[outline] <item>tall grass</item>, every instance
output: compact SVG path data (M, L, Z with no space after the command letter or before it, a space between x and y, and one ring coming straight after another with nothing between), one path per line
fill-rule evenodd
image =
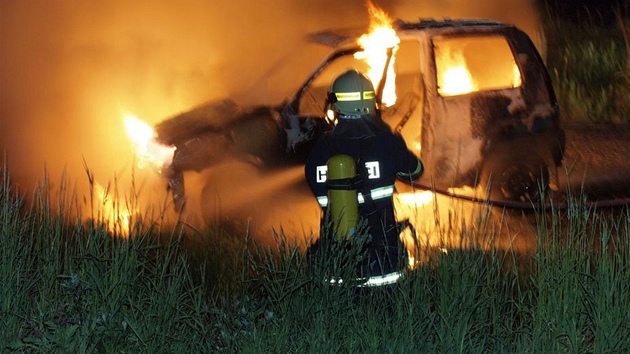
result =
M55 213L47 196L49 191L40 188L33 206L27 208L18 194L12 190L8 175L5 170L0 197L0 236L3 242L0 251L0 339L2 351L51 353L88 352L171 352L192 351L207 352L213 350L213 342L205 339L213 337L212 314L207 305L208 300L193 282L190 265L180 247L183 234L162 235L151 232L152 228L134 228L128 239L116 236L106 228L106 220L69 220L63 213L68 209L63 205Z
M459 247L441 253L422 247L424 264L409 272L401 283L389 288L357 288L348 283L333 285L326 281L326 275L279 232L275 250L255 243L249 238L246 224L200 230L179 226L164 235L148 223L136 228L128 238L116 237L103 223L82 221L57 214L48 207L28 208L12 189L5 170L0 197L0 327L0 347L6 352L199 352L296 353L300 352L529 353L620 353L630 351L630 213L626 207L603 212L589 207L576 198L567 208L537 215L538 248L534 254L522 255L496 250L478 240L491 240L492 229L475 224L451 229L459 235L443 235L464 240ZM332 256L328 265L343 264L343 260Z
M346 352L483 353L527 352L544 353L620 353L630 351L629 323L630 315L626 309L630 304L630 267L627 263L630 255L628 210L624 209L615 217L606 217L576 200L565 210L555 210L551 215L539 215L538 250L522 268L509 266L515 259L513 254L492 250L484 252L476 242L482 235L459 235L471 242L461 248L435 253L427 251L427 264L410 272L402 283L390 289L359 289L345 285L329 286L320 274L309 272L304 258L294 251L283 253L285 257L255 273L259 291L264 295L267 321L255 325L248 341L244 342L248 352Z
M550 217L552 236L541 238L536 260L537 271L533 283L536 294L535 322L533 330L535 347L555 352L592 353L616 352L628 352L628 307L630 299L630 267L628 262L630 254L629 239L630 215L627 207L615 217L600 214L585 205L575 205L567 210L554 212Z

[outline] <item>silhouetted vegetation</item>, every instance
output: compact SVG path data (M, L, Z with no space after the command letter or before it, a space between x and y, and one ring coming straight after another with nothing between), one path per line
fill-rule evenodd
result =
M563 123L630 123L630 5L623 2L608 6L588 6L582 3L578 6L575 2L549 2L543 26L547 47L547 64L561 109ZM566 8L572 6L580 10Z

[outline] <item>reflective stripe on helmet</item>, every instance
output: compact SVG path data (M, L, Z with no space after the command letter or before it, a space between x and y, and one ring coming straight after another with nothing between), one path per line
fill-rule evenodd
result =
M363 99L375 99L375 92L373 91L364 91L363 94Z
M335 93L337 100L338 101L359 101L361 98L360 92L339 92Z
M349 101L360 101L361 99L374 99L375 95L374 91L363 91L363 98L361 96L361 92L336 92L335 95L338 102Z

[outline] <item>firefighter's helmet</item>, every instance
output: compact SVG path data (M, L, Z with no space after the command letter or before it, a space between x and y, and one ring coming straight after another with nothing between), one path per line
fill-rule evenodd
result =
M375 93L373 84L368 77L356 70L352 69L347 71L340 75L332 82L329 94L329 101L332 105L334 111L338 113L340 118L355 119L365 115L374 115L376 111Z

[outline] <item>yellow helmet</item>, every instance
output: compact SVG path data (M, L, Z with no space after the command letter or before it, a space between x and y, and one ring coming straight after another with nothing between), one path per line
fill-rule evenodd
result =
M338 113L340 118L353 119L359 118L363 115L373 115L376 111L375 93L373 85L369 78L356 70L352 69L345 72L337 77L331 85L329 96L329 101L332 105L334 111Z

